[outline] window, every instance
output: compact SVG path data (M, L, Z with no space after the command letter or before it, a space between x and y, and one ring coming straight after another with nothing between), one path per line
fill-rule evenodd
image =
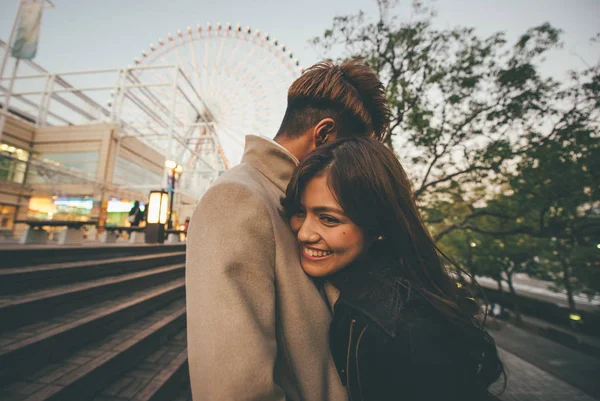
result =
M0 204L0 230L12 230L14 222L14 218L16 211L16 206L4 205Z
M99 152L70 152L68 153L50 153L40 154L39 158L59 163L62 166L74 169L86 173L90 178L94 178L96 174L99 158Z
M29 152L15 147L5 143L0 143L0 180L11 181L17 183L23 183L27 166L27 162L29 158Z

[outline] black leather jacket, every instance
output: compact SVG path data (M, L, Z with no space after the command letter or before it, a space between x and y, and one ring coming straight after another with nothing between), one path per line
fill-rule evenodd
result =
M415 401L488 400L486 392L480 388L476 390L477 363L469 358L469 347L460 336L453 334L453 329L443 322L425 302L414 299L401 306L396 298L386 309L379 303L351 300L342 293L334 308L334 315L330 330L330 348L340 377L348 392L350 401L384 401L388 400Z

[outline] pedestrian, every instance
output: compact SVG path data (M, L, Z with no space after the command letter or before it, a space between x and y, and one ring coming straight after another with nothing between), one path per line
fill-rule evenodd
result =
M144 218L144 214L141 210L139 201L135 201L134 204L130 210L128 216L128 221L131 225L133 227L138 227L143 219Z
M321 62L307 69L289 88L287 108L279 130L274 139L248 135L241 163L222 174L202 197L190 221L186 260L188 352L191 387L194 400L267 400L344 401L348 398L329 353L328 334L331 314L323 292L301 269L297 245L286 219L280 213L280 199L298 163L312 151L343 135L385 139L390 122L384 88L374 72L360 60L354 60L338 65L331 62Z
M450 262L436 246L417 209L409 180L394 153L376 140L361 138L350 138L336 141L319 148L302 161L288 186L282 205L300 246L302 270L322 282L334 314L330 329L330 349L340 377L348 392L350 400L379 401L391 400L414 401L480 401L497 398L488 393L488 387L504 373L493 338L483 328L476 316L479 308L475 300L457 286L447 271Z

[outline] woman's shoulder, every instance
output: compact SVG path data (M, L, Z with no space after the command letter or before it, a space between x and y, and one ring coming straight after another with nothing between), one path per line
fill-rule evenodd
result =
M401 352L408 350L412 356L424 362L429 359L441 362L447 359L451 354L450 350L456 349L456 344L451 343L457 339L453 334L452 327L440 317L435 312L425 301L415 298L408 301L390 305L385 303L357 302L342 298L335 305L332 328L348 332L353 320L355 326L366 327L369 335L365 339L375 341L380 345L384 344L388 347L392 347Z

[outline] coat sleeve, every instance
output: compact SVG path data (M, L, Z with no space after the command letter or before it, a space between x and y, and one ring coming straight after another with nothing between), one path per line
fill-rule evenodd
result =
M186 261L187 320L189 367L193 399L198 401L229 400L285 400L284 392L273 380L277 348L276 337L274 272L275 264L275 244L272 222L264 201L243 185L235 183L224 183L213 187L205 194L196 209L189 225Z

